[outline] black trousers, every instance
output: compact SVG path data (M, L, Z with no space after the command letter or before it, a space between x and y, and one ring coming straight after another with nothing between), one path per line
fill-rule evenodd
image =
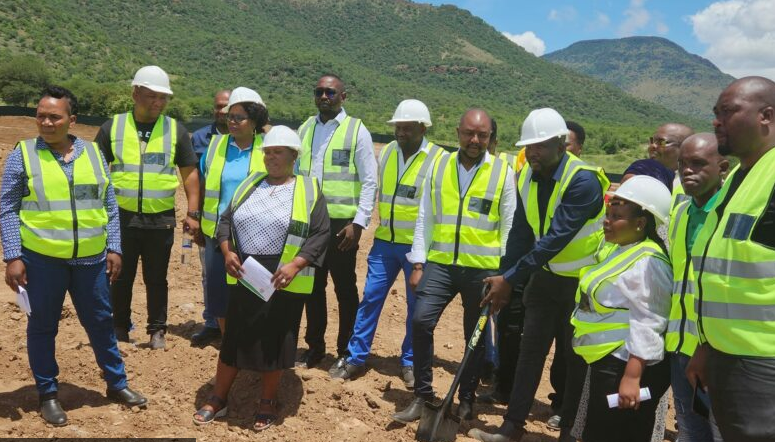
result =
M554 391L548 395L551 405L552 410L556 413L560 413L562 407L564 396L567 373L567 363L563 349L566 347L565 340L565 326L559 324L555 332L554 345L555 349L552 362L550 369L550 384Z
M586 423L583 433L583 442L651 442L656 410L663 395L670 385L670 364L668 356L657 364L645 368L640 383L641 388L649 387L652 399L641 402L637 410L608 407L607 395L617 393L627 363L613 356L609 355L591 365L589 400Z
M571 346L573 327L570 323L570 318L575 306L575 294L578 284L578 279L556 275L544 270L539 270L532 275L524 291L523 300L525 308L524 331L522 337L521 346L514 377L515 381L511 393L507 412L503 419L511 421L518 427L524 426L537 392L546 358L558 328L564 330L564 348L556 350L564 353L567 367L563 403L561 413L561 429L567 432L572 428L583 388L586 372L586 362L574 353Z
M713 414L724 441L740 442L762 442L775 440L775 367L775 358L758 358L730 355L711 349L707 363L707 379Z
M331 236L323 266L316 270L313 291L306 301L306 309L307 329L305 335L305 340L310 350L325 352L325 334L327 326L327 309L326 290L329 272L334 284L334 288L339 307L339 327L337 341L337 357L344 357L347 353L347 347L352 333L356 318L359 299L356 283L356 275L355 271L358 248L347 251L342 251L337 248L341 239L335 235L353 221L349 219L331 219Z
M168 290L167 273L174 237L174 229L143 229L128 227L123 227L121 231L122 261L122 270L118 278L111 287L111 300L113 309L114 327L131 329L131 304L133 293L133 285L137 270L138 260L142 259L143 280L146 286L147 314L147 333L152 334L159 330L166 330L167 324Z
M523 290L515 290L508 305L498 313L497 324L498 369L496 373L495 390L504 396L508 397L513 389L515 371L520 351L524 322Z
M464 310L463 320L464 338L466 344L476 327L480 312L481 292L483 285L482 280L486 277L494 275L496 271L432 263L427 264L416 292L417 297L412 323L413 328L412 337L414 356L415 395L427 399L433 398L432 375L432 366L434 350L433 334L439 319L448 304L460 293ZM459 400L464 401L473 401L475 392L479 379L479 370L484 361L484 339L480 339L462 374L459 389Z

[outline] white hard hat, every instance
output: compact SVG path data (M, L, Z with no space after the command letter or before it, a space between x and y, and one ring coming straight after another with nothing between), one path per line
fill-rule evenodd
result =
M414 99L408 99L399 103L393 115L392 119L387 122L390 124L394 124L398 122L418 122L429 128L432 124L429 111L426 105L421 101Z
M227 106L223 108L222 112L226 113L232 105L239 103L249 102L259 104L265 107L265 104L262 99L260 95L255 91L251 89L244 87L238 87L233 89L229 98Z
M614 196L637 204L654 215L657 221L663 223L668 223L671 201L671 194L668 188L659 180L650 176L644 175L637 175L632 177L620 185L618 189L614 192Z
M293 130L286 126L279 125L277 126L273 126L268 133L264 136L262 148L273 147L287 147L298 152L301 150L301 141L297 133Z
M147 88L155 92L172 95L173 93L170 87L170 82L167 73L162 69L160 67L151 65L152 66L144 66L137 71L132 82L132 86L139 86Z
M542 108L531 111L523 123L521 134L521 138L516 144L516 146L526 146L532 144L540 143L555 137L564 136L568 134L568 130L564 119L556 110L549 108Z

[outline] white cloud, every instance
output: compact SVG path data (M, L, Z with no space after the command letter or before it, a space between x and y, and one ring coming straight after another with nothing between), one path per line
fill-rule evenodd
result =
M521 34L512 34L507 32L503 32L504 36L527 51L539 57L545 53L546 47L545 42L541 39L532 31L527 31Z
M623 13L626 17L625 21L621 23L618 30L618 34L622 37L632 36L638 31L646 27L651 19L651 15L645 7L645 0L631 0L628 8Z
M595 11L593 20L588 21L585 27L585 31L598 31L607 28L610 24L610 20L609 16L604 13L597 11Z
M565 6L558 9L551 9L547 19L551 21L566 22L570 22L575 20L577 16L577 10L572 6Z
M655 26L656 33L659 35L664 35L668 34L669 30L669 27L663 22L657 22Z
M771 0L728 0L714 3L689 18L693 27L693 31L698 40L708 46L704 56L712 61L722 70L734 76L760 75L775 79L775 52L772 45L775 40L775 3Z

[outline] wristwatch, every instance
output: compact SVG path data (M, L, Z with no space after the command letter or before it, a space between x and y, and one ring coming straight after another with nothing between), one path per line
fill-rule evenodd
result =
M187 214L187 216L191 218L196 220L200 220L201 218L201 211L188 211Z

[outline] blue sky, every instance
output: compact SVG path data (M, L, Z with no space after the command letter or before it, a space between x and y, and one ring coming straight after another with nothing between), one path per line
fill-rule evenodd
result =
M708 58L724 71L738 77L746 75L763 75L775 79L775 14L775 0L621 0L555 0L545 1L523 0L431 0L422 2L436 5L453 4L467 10L480 17L521 46L538 55L561 49L579 40L635 36L661 36L676 42L688 51Z

